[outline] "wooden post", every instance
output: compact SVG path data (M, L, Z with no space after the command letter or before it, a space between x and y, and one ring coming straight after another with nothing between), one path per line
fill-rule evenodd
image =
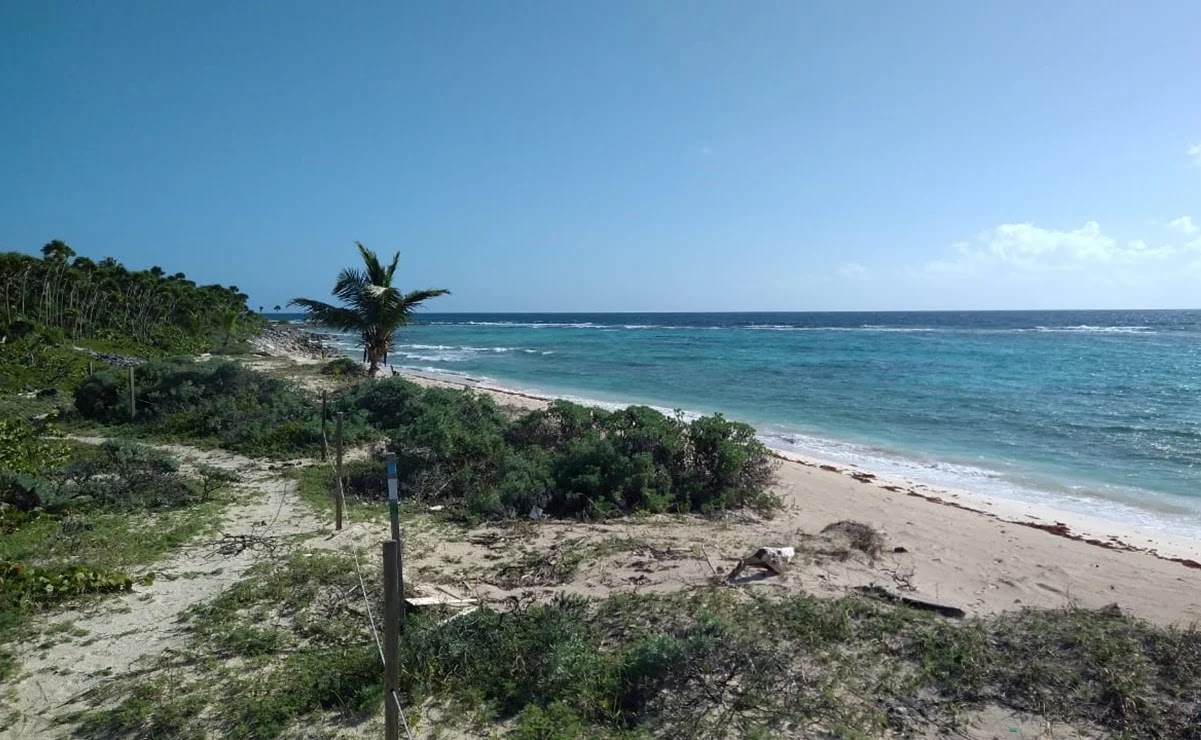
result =
M397 544L397 580L401 595L400 612L401 625L400 630L404 632L404 618L405 608L403 595L404 591L403 560L403 543L400 532L398 506L398 475L396 453L386 452L388 487L388 503L392 538Z
M129 365L129 403L131 419L136 418L136 409L135 376L134 365Z
M402 600L398 577L399 543L394 540L383 542L383 570L385 599L384 632L384 642L383 646L386 684L385 701L386 740L399 740L399 707L395 697L397 689L399 670L399 632L401 625L401 606Z
M322 462L327 460L328 452L327 420L328 416L328 404L327 391L322 390L321 421L322 445L321 458Z
M388 501L388 505L391 527L391 537L399 543L401 539L399 526L398 503L398 475L396 453L386 452L386 462Z
M344 492L343 473L343 434L344 412L338 412L336 419L336 472L337 482L335 506L335 520L336 530L341 530L343 521Z
M93 375L94 371L93 370L93 362L89 360L88 365L88 375L89 377Z

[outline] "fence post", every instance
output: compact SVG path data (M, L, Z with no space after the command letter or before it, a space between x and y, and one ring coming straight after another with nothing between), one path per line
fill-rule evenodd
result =
M399 525L398 504L398 475L396 454L392 452L386 452L388 503L392 539L401 542Z
M322 462L327 460L328 452L327 420L328 414L328 404L327 391L322 390L321 422L322 444L321 458Z
M93 367L93 362L89 360L88 365L88 375L89 377L93 375L94 374Z
M343 434L344 412L338 412L336 419L336 470L337 484L335 506L335 530L341 530L343 521L344 491L343 474Z
M401 595L399 610L401 622L400 630L404 632L404 619L405 607L403 594L404 590L403 561L403 544L400 532L398 506L398 474L396 454L392 452L386 452L387 467L388 503L392 538L397 544L397 580Z
M129 365L129 403L131 419L136 418L136 409L135 376L134 365Z
M394 540L383 542L383 568L385 603L384 628L384 643L383 647L386 683L385 704L385 740L399 740L399 706L396 695L399 670L399 631L401 624L401 595L398 577L399 543Z

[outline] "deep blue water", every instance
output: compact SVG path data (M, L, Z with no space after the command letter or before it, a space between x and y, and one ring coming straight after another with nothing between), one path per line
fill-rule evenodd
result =
M1201 537L1201 311L1038 312L631 314L422 314L420 324L403 329L390 360L398 368L462 375L505 387L612 403L637 402L693 412L718 412L752 423L771 445L904 475L923 481L1100 515Z

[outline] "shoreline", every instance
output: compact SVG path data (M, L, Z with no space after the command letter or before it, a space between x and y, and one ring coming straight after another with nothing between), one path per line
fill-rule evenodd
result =
M708 517L660 515L634 521L621 519L602 522L546 521L536 529L537 548L556 549L564 537L582 537L600 547L613 539L652 538L685 552L705 550L706 558L678 561L671 571L647 582L644 574L628 573L633 590L675 591L711 581L714 572L723 572L760 547L795 547L798 554L785 578L736 586L775 596L807 594L835 598L866 589L880 589L962 610L967 616L983 616L1023 609L1114 608L1152 623L1183 627L1201 623L1201 542L1041 507L994 499L967 491L937 487L874 472L864 467L831 463L792 452L772 450L778 462L773 490L782 505L769 515L738 513L716 519ZM493 382L397 370L396 375L419 385L483 392L503 406L522 411L542 409L554 398L496 386ZM849 523L865 526L877 535L882 549L866 558L831 555L829 532ZM614 589L607 559L582 566L587 575L567 588L583 596L609 596ZM282 353L274 357L273 370L284 373L315 361Z
M1152 622L1182 626L1201 623L1201 543L1054 509L993 499L967 491L939 488L844 465L836 465L790 452L772 451L780 462L774 490L782 501L781 511L768 518L738 517L720 524L686 519L630 525L621 521L597 527L618 536L630 526L681 532L684 544L706 547L716 562L731 563L760 547L796 546L800 553L820 542L832 525L848 521L866 524L886 542L881 556L868 562L821 563L820 549L815 560L793 564L788 580L763 584L770 593L808 593L834 597L862 588L898 589L905 595L962 609L968 614L992 614L1026 608L1117 608ZM524 410L543 408L551 399L430 374L397 373L421 385L473 390L490 395L500 404ZM703 570L691 575L704 579Z
M769 446L774 457L782 461L848 477L858 482L872 484L883 493L899 494L966 511L1004 523L1022 526L1111 551L1137 552L1186 567L1201 570L1201 540L1179 536L1140 526L1066 510L1047 505L1012 500L959 488L938 486L909 479L904 476L877 472L867 467ZM504 387L488 382L438 373L396 370L398 376L419 384L471 390L488 394L504 405L533 410L560 399L582 402L579 398L549 394L543 395Z

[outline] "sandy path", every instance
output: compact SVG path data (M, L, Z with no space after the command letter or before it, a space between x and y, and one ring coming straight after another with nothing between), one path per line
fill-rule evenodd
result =
M14 685L4 688L11 698L4 712L13 714L0 738L64 737L70 733L60 718L86 707L80 702L86 694L123 675L131 673L166 655L168 650L182 647L185 639L177 617L188 608L211 599L238 580L259 556L252 550L226 555L198 543L151 567L156 574L154 583L118 597L101 600L85 609L59 613L41 626L48 628L69 623L87 634L71 641L59 641L44 651L31 647L19 655L20 672ZM203 463L239 472L243 480L236 488L247 501L227 508L220 532L231 535L287 535L318 531L321 527L295 494L295 482L268 471L266 463L221 451L202 451L178 445L151 445L177 456L184 465ZM219 538L211 536L200 538L206 542Z

